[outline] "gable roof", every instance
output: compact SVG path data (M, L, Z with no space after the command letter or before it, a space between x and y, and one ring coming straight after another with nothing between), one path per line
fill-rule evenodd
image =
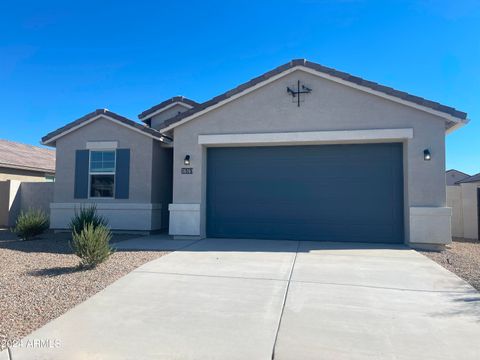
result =
M446 128L451 129L459 123L465 123L467 118L467 114L454 108L404 92L343 72L303 59L295 59L287 63L282 65L228 91L196 106L172 118L165 121L163 131L168 131L179 125L204 113L213 109L216 105L220 106L231 99L242 95L239 94L255 88L260 87L262 83L268 83L268 80L274 80L298 68L313 71L319 75L338 82L394 100L401 102L407 105L414 106L422 110L431 112L446 119L447 123Z
M451 170L446 171L446 184L447 186L451 186L458 185L458 182L471 176L463 172L459 171L455 169L449 169Z
M145 121L155 113L161 112L164 108L168 108L178 103L183 104L188 106L185 107L191 108L195 107L200 104L192 100L183 96L175 96L162 102L144 111L138 115L138 118L143 121Z
M456 182L456 184L467 183L476 182L480 182L480 173L478 173L476 174L468 177L462 180Z
M60 137L81 127L101 117L108 119L133 130L160 141L168 143L171 139L160 132L159 131L119 115L106 109L98 109L94 111L44 136L41 141L45 146L50 144Z
M37 171L49 173L55 173L55 151L53 150L6 140L0 139L0 167Z

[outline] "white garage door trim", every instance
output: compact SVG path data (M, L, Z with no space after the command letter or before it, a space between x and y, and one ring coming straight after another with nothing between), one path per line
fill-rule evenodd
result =
M201 145L213 146L218 145L229 145L233 146L237 145L268 144L287 144L324 143L333 142L338 143L359 141L363 142L380 140L384 142L389 141L408 139L413 139L413 128L404 128L402 129L379 129L357 130L333 131L292 132L268 133L232 134L210 134L198 136L198 143Z

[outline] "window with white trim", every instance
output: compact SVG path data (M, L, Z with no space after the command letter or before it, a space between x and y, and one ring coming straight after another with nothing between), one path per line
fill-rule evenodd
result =
M90 197L105 198L113 198L114 194L116 151L90 151L89 170L89 182L90 192L89 190Z

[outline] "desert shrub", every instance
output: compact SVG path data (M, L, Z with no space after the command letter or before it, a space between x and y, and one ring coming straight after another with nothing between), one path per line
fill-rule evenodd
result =
M30 209L26 212L22 211L18 217L15 226L13 230L18 236L24 240L28 240L40 234L41 234L49 228L49 221L48 217L42 210L34 209Z
M81 231L73 231L71 245L74 252L80 259L80 266L86 268L92 268L103 262L112 254L113 250L109 244L112 236L109 228L102 224L96 226L91 223L86 223Z
M90 205L88 206L81 206L79 210L75 209L75 213L73 218L71 220L69 226L72 232L81 233L87 224L93 225L93 227L97 227L101 225L106 226L108 225L108 221L102 216L97 214L96 205Z

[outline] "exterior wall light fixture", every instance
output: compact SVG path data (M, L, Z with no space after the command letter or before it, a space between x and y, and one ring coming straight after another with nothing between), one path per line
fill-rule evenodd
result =
M431 159L431 154L429 150L430 149L425 149L423 152L424 156L424 160L426 161L430 161Z
M184 159L184 165L189 166L190 164L190 155L186 155Z

